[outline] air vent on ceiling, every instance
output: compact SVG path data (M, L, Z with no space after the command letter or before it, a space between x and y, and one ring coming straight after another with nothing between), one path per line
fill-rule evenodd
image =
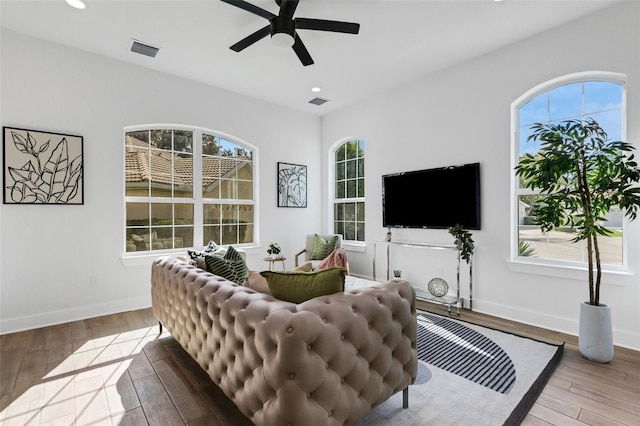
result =
M317 97L312 99L308 102L311 104L319 106L327 102L329 100Z
M132 43L130 48L131 52L140 54L154 58L158 54L159 48L137 41L132 39Z

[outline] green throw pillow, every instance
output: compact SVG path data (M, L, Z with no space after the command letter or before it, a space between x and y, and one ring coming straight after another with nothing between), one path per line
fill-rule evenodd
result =
M226 253L223 257L211 254L204 254L206 268L209 272L241 285L244 281L248 271L247 265L238 252L231 246L229 246Z
M317 234L315 234L313 241L313 249L312 253L311 260L322 260L326 258L329 254L335 250L338 240L338 235L334 236L327 239L325 239Z
M305 301L319 296L331 294L344 291L344 287L346 270L338 267L308 272L284 271L286 272L264 271L260 274L266 278L272 295L278 299L295 303L301 303Z

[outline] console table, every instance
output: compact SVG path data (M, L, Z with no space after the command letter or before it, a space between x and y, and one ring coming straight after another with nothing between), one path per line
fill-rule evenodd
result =
M376 281L376 254L378 245L382 245L386 246L386 279L390 280L389 271L389 257L391 247L405 247L422 249L451 250L457 252L457 261L455 297L447 295L441 297L437 297L430 294L417 296L418 299L433 303L444 305L448 307L449 314L451 314L451 306L457 307L457 313L459 316L460 308L464 308L464 300L460 296L460 278L461 260L460 251L453 245L432 244L416 242L382 241L374 241L373 262L373 280ZM472 310L472 297L473 283L472 279L473 263L473 256L472 254L469 263L469 309Z

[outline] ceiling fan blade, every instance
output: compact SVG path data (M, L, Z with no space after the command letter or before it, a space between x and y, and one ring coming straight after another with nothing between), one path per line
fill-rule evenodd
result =
M229 4L237 7L266 19L270 19L276 16L274 14L254 5L243 0L220 0Z
M270 34L271 29L271 25L269 24L231 46L230 45L230 49L239 52L260 40Z
M309 53L307 49L298 35L294 33L294 43L292 47L293 49L304 66L312 65L314 62Z
M288 20L292 20L294 14L300 0L280 0L279 4L280 6L279 16Z
M294 18L296 29L317 30L352 34L358 34L360 26L360 24L347 22L306 18Z

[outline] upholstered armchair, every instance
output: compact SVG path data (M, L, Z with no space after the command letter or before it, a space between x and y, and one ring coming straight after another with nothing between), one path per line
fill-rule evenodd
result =
M342 247L342 234L327 234L323 235L317 234L309 234L306 236L305 247L300 252L296 253L294 261L296 267L305 262L312 262L313 268L317 268L318 264L331 253L334 249ZM321 247L322 242L331 243L335 238L336 240L335 245L331 245L331 247L327 244L327 250L322 250ZM314 254L314 252L314 243L315 241L316 249Z

